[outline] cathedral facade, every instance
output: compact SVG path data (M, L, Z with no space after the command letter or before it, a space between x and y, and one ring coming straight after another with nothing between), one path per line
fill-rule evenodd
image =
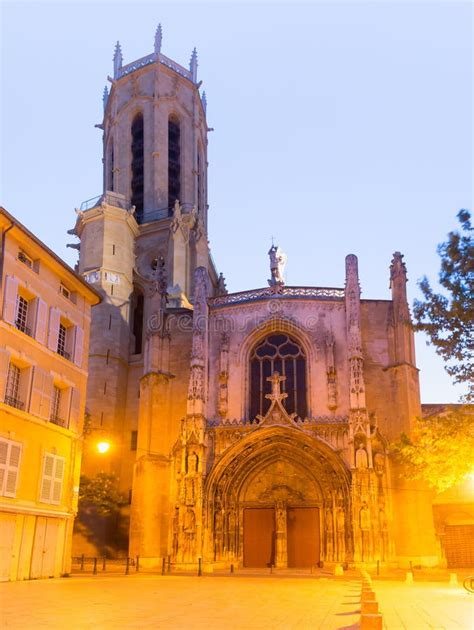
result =
M105 435L113 444L107 466L117 477L122 491L131 493L129 555L139 555L141 565L160 566L163 557L180 567L196 566L298 567L330 563L436 564L438 559L429 494L420 485L406 480L390 453L388 444L403 432L409 433L414 419L421 415L418 376L406 290L407 272L400 252L393 254L389 272L392 300L361 300L357 256L350 254L341 263L341 287L286 286L283 279L284 254L275 245L269 250L270 277L265 287L229 294L209 254L208 239L206 99L197 77L197 56L194 50L188 70L161 53L161 27L157 28L153 53L125 66L117 43L111 91L104 91L104 194L80 207L74 232L80 239L79 272L104 295L102 303L93 309L89 366L88 408L92 431L84 450L84 473L91 476L106 466L93 452L93 439Z

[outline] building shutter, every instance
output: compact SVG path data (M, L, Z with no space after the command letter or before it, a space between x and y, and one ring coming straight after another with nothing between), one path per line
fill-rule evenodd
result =
M16 277L7 275L6 277L4 298L3 311L3 319L7 322L11 324L15 324L16 314L16 306L18 290L18 280Z
M30 408L30 413L37 416L42 416L43 396L45 376L45 372L40 367L36 366L33 369L33 379L31 395Z
M82 366L83 356L84 333L82 328L79 326L75 326L75 333L74 356L74 363L80 367Z
M71 388L70 408L69 423L69 429L78 432L80 431L80 392L78 388Z
M53 480L51 500L51 504L59 504L61 499L63 480L65 468L65 462L64 458L60 457L55 457L55 464Z
M40 501L48 503L50 502L51 493L53 482L54 469L54 465L55 455L46 454L44 455L43 470L41 485Z
M10 442L8 467L6 473L5 490L4 495L8 497L15 497L19 473L21 454L21 445Z
M6 381L7 379L10 356L9 352L5 349L0 349L0 401L3 402L4 400L6 385Z
M47 304L41 299L37 298L36 322L35 329L35 337L38 342L42 344L46 344L47 315L48 309Z
M42 398L41 417L48 420L50 419L51 407L51 401L53 393L53 377L49 372L44 372L44 381Z
M0 439L0 495L14 498L16 496L16 492L21 456L21 452L22 448L21 444L7 440Z
M56 308L50 308L49 324L48 345L49 349L57 353L58 345L59 328L60 320L60 311Z

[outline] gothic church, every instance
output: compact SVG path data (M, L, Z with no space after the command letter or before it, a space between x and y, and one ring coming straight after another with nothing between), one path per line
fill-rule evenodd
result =
M175 567L228 567L298 567L335 563L437 564L438 554L430 503L416 483L407 481L388 453L387 442L410 430L414 418L421 415L418 376L406 289L406 270L401 253L394 253L389 270L392 300L361 300L357 257L351 254L341 264L341 287L285 286L282 275L284 256L278 247L271 248L268 286L229 294L209 254L208 239L206 99L197 76L197 56L194 50L188 70L163 54L161 27L157 29L153 54L123 66L120 45L116 46L110 92L104 91L103 145L104 193L81 206L74 231L80 239L79 271L105 298L93 310L89 365L88 406L92 431L84 448L83 472L91 477L106 466L93 450L94 439L105 435L113 445L106 462L130 498L129 555L139 555L141 565L153 567L169 556Z

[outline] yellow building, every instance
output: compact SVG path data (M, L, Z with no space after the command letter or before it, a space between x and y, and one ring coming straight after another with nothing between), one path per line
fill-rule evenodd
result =
M87 378L87 354L92 306L100 302L101 297L55 254L4 209L0 208L1 253L0 264L0 580L11 580L58 576L69 572L70 566L72 526L77 507L81 456L81 446Z

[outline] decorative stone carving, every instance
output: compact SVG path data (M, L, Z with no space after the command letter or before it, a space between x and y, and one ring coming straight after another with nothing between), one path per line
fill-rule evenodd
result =
M218 398L218 414L223 418L227 415L228 407L228 372L229 350L229 337L228 333L224 332L221 335L220 360Z
M271 287L284 285L284 277L283 277L285 265L286 265L287 257L278 246L272 245L268 253L270 260L271 279L268 280L268 282Z
M367 469L368 467L368 461L367 452L364 447L362 443L360 443L356 452L356 461L355 461L357 470L358 469Z
M334 337L331 332L326 339L326 358L327 380L328 404L328 408L333 411L337 409L337 389L336 372L334 354L334 350L335 342Z
M204 371L207 343L208 321L207 297L208 293L208 279L207 270L203 267L198 267L194 274L195 284L193 324L193 330L190 377L188 392L188 401L205 401L205 392ZM188 407L188 412L192 413L196 411L196 406L192 409ZM202 404L198 410L202 412Z
M228 291L227 291L225 279L223 274L222 271L219 275L218 279L217 284L216 296L224 296L228 294Z

